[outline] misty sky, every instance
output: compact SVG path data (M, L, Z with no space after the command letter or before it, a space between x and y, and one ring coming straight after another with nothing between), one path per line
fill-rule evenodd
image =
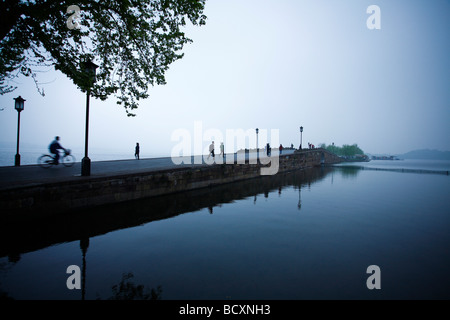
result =
M167 85L149 88L150 97L141 103L134 118L127 117L124 109L116 104L114 99L103 101L91 99L89 139L89 150L115 153L128 152L133 155L136 141L141 144L141 156L169 156L177 141L172 141L171 136L176 130L185 129L194 134L194 124L200 122L204 130L215 129L225 133L227 129L278 129L280 141L284 146L300 144L299 126L304 126L303 144L356 144L367 153L385 153L398 154L422 148L450 150L450 1L442 0L425 1L376 0L366 1L304 0L206 0L207 25L200 27L186 27L186 34L194 41L184 47L185 57L171 65L166 77ZM82 150L84 145L86 98L71 81L59 72L51 70L38 76L46 97L40 96L31 78L17 79L17 90L0 98L0 143L9 146L14 155L17 130L17 113L14 109L14 98L20 95L26 100L25 109L21 114L21 151L34 145L44 152L55 135L59 135L63 146ZM381 30L368 30L366 22L371 15L365 12L370 5L378 5L381 10ZM255 142L251 141L249 147L254 147ZM206 148L210 141L203 141Z

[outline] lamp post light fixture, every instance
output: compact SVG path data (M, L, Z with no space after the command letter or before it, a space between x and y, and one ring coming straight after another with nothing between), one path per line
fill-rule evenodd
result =
M260 129L256 128L256 146L257 152L259 150L258 141L258 136L259 130Z
M96 69L99 67L90 60L88 60L82 64L83 70L85 74L89 77L89 83L87 88L86 105L86 114L85 137L85 155L82 160L81 167L81 176L90 176L91 162L88 156L88 143L89 121L89 102L92 84L95 82Z
M16 98L14 98L15 102L15 108L18 112L17 141L17 145L15 159L15 166L20 166L20 162L19 145L20 122L20 112L24 110L24 102L27 100L25 100L20 96Z
M303 128L301 125L300 129L301 137L300 144L300 148L298 149L302 150L302 136Z

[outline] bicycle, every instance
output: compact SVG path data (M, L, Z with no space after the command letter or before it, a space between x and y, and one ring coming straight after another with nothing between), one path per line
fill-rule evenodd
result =
M54 165L56 165L54 157L48 154L44 154L38 158L38 163L40 167L45 168L49 168ZM69 149L65 150L64 154L59 160L59 162L63 164L65 167L69 167L73 166L75 162L75 157L69 153L72 151Z

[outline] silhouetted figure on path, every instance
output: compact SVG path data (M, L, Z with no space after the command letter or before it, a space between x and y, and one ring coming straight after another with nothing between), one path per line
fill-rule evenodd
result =
M209 147L209 153L208 158L209 160L210 156L214 157L212 158L215 159L214 146L214 141L212 141L211 145Z
M140 152L140 148L139 143L136 143L135 152L135 157L138 161L140 158L139 156Z
M221 154L224 159L225 156L224 149L224 145L222 141L220 147L220 156Z

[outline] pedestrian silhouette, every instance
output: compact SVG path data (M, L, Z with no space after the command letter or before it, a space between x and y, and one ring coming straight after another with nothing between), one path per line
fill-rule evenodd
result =
M139 159L140 148L139 143L136 143L135 152L135 157L138 161L140 158Z
M224 149L224 145L222 141L220 147L220 156L221 154L224 159L225 156Z
M266 150L267 156L270 156L271 154L271 148L269 143L267 143L266 146Z
M208 158L209 160L210 156L214 157L212 158L215 159L214 146L214 141L212 141L211 145L209 147L209 153Z

